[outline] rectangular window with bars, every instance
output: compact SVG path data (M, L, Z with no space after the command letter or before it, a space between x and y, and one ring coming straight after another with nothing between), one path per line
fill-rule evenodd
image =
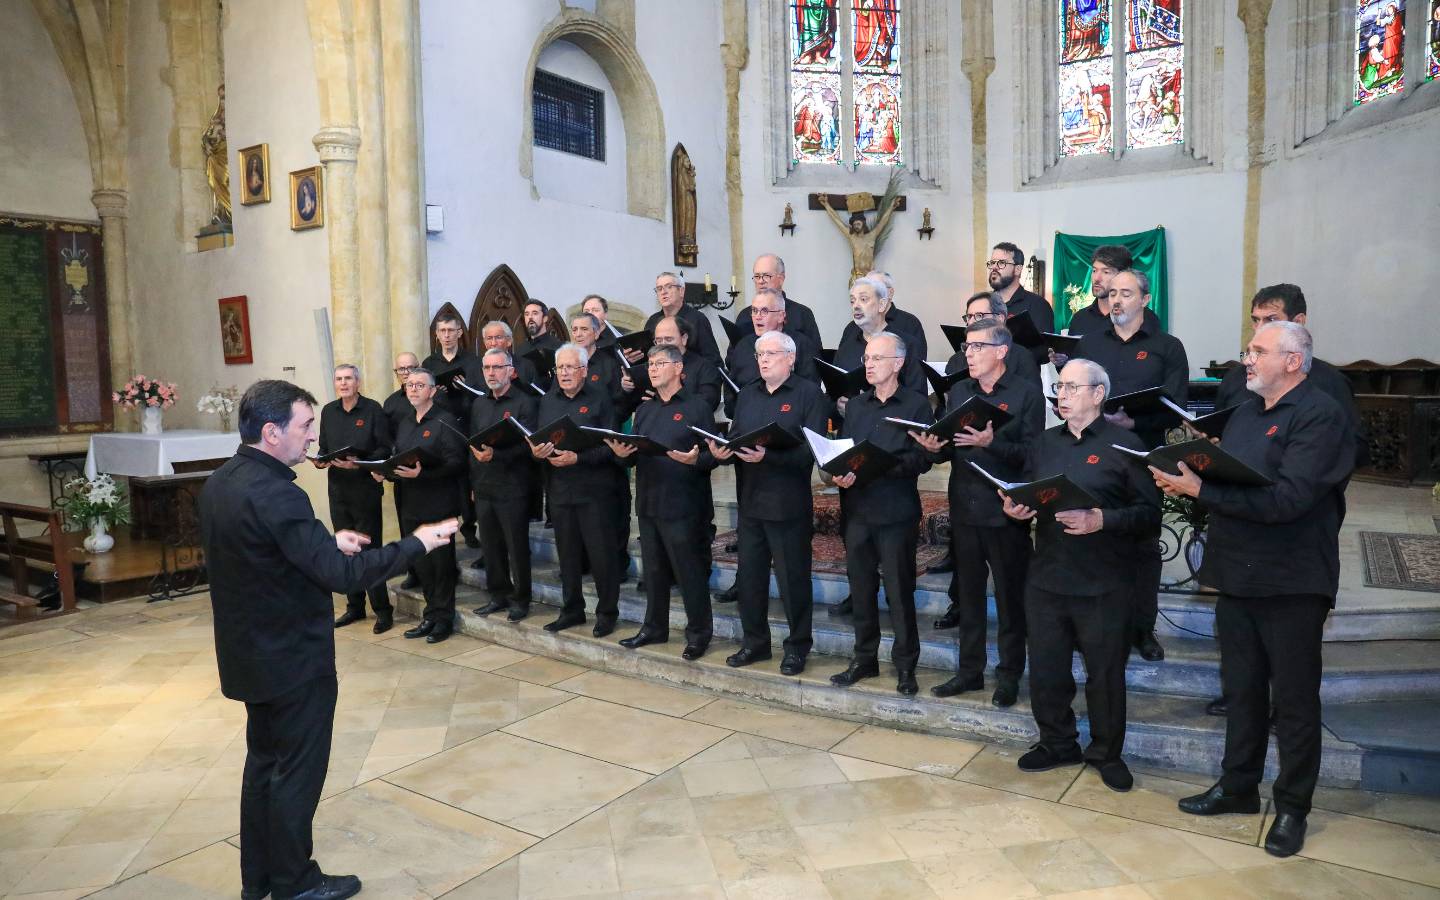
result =
M605 161L604 92L586 85L537 68L534 76L532 96L533 106L533 142L535 146L574 154L599 161Z

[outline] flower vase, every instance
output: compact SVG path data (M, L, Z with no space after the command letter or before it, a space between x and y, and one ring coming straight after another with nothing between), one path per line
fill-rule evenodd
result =
M1192 577L1198 572L1203 562L1205 551L1207 534L1203 531L1193 533L1185 548L1185 558Z
M141 417L141 434L156 435L163 433L163 409L159 407L147 407L142 408Z
M220 419L221 427L220 429L222 433L230 433L231 429L230 414L226 412L220 412Z
M102 518L91 519L91 528L90 535L83 540L84 549L88 552L96 554L105 553L112 549L115 543L115 538L108 533L106 520Z

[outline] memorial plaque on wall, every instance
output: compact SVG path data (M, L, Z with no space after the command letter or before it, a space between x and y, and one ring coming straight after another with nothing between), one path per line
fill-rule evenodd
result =
M0 359L6 360L10 376L0 380L0 437L100 431L112 428L113 408L110 399L108 338L100 229L97 224L16 217L0 214Z

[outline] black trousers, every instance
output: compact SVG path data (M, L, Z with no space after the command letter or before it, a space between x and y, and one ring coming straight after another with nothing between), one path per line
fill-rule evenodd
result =
M1157 527L1153 532L1142 535L1137 538L1132 610L1133 624L1133 639L1137 639L1154 631L1158 614L1158 593L1162 569L1160 541L1160 531Z
M420 580L425 602L422 619L445 625L454 625L455 596L458 573L455 540L453 536L448 543L427 554L414 563L414 568ZM412 532L426 521L402 513L401 524L402 532Z
M588 558L598 597L596 609L597 620L613 622L618 616L619 579L615 508L621 498L617 489L614 494L577 505L563 505L552 502L551 510L562 583L563 612L584 614L585 606L582 590L583 555Z
M867 523L847 516L844 535L855 630L854 660L858 661L876 661L881 637L878 604L878 591L883 578L893 637L891 659L897 670L902 672L913 671L918 661L919 649L914 598L916 575L915 557L918 539L915 523L911 521L883 524Z
M338 686L335 674L307 681L276 698L262 703L247 703L247 752L241 788L241 872L243 886L257 889L268 882L276 897L285 897L317 886L322 873L313 858L312 824L327 772Z
M1101 763L1121 757L1126 727L1125 667L1131 642L1130 609L1131 592L1128 587L1097 596L1073 596L1048 592L1028 585L1025 606L1028 627L1031 704L1042 744L1054 751L1063 753L1078 745L1077 723L1071 706L1076 688L1072 673L1073 652L1079 649L1087 674L1085 693L1092 740L1083 755L1088 762Z
M960 524L952 525L951 551L955 574L953 600L959 613L958 656L958 674L962 676L982 676L987 663L987 580L994 576L998 656L995 674L998 681L1016 685L1025 670L1026 654L1025 580L1032 548L1028 523L988 527Z
M459 505L462 512L462 534L473 532L476 528L476 513L468 473L463 471L456 479Z
M353 529L369 536L374 546L382 545L383 518L382 514L383 486L378 484L342 485L331 482L329 489L329 501L333 527L337 531L344 529ZM386 583L382 580L368 589L370 604L375 613L380 616L392 615L392 607ZM367 592L347 593L347 610L355 615L364 616Z
M813 643L812 632L813 599L811 587L813 521L810 516L783 521L762 520L741 513L738 524L738 558L736 580L738 588L738 604L743 634L742 647L767 651L772 645L768 618L769 600L769 570L773 563L781 601L786 615L789 632L783 643L785 655L807 656Z
M529 603L532 595L531 579L532 573L528 528L530 497L526 495L499 498L486 496L477 490L475 504L477 528L485 560L487 590L493 594L510 594L516 603Z
M622 474L622 498L617 507L618 520L617 525L617 575L623 577L630 563L629 546L631 535L631 519L633 507L633 495L631 481L631 469L623 469Z
M661 517L640 516L639 535L644 566L647 604L643 631L658 635L668 635L672 586L679 583L687 619L685 631L686 643L708 646L712 636L713 622L708 583L709 579L708 524L700 510L690 514Z
M1221 784L1227 793L1247 793L1256 789L1262 779L1269 734L1269 719L1272 701L1275 713L1279 771L1272 790L1277 811L1305 816L1309 811L1321 764L1321 716L1322 632L1331 607L1330 598L1317 595L1242 597L1220 595L1216 607L1216 631L1220 647L1222 690L1229 704Z

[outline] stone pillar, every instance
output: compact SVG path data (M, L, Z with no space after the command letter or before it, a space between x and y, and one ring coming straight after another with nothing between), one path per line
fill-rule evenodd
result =
M725 80L726 106L726 173L725 177L731 241L732 273L746 273L738 276L743 279L749 272L743 241L743 188L741 164L741 146L739 126L740 106L740 75L748 63L748 16L745 0L724 0L724 40L721 46Z
M363 346L361 318L357 214L356 165L361 139L359 129L348 125L330 125L323 128L312 140L325 169L325 208L331 290L331 323L333 352L336 361L362 359Z
M389 332L393 352L411 351L425 357L429 317L425 237L421 185L419 67L417 23L419 19L414 0L381 0L380 15L384 71L385 184L389 207L387 215Z
M1246 347L1253 332L1253 326L1249 318L1250 300L1257 289L1262 167L1265 163L1266 73L1266 33L1273 0L1240 0L1237 12L1245 27L1247 42L1247 80L1249 87L1247 98L1247 173L1243 239L1242 290L1240 320L1240 348Z
M101 221L109 339L111 382L116 387L124 384L135 372L135 349L133 343L137 331L135 312L129 299L126 254L127 193L121 190L101 189L91 195Z
M353 60L356 82L357 123L364 138L357 156L356 175L357 218L356 233L358 244L364 251L357 254L359 265L361 353L356 359L366 373L382 373L391 365L387 232L388 205L386 191L386 148L389 138L384 129L383 86L386 76L382 58L380 1L364 0L353 5Z
M962 29L965 36L961 69L970 85L972 225L972 255L974 267L972 275L978 285L986 283L985 261L989 255L988 208L988 134L987 83L996 66L993 44L993 9L990 0L967 0L962 7Z

